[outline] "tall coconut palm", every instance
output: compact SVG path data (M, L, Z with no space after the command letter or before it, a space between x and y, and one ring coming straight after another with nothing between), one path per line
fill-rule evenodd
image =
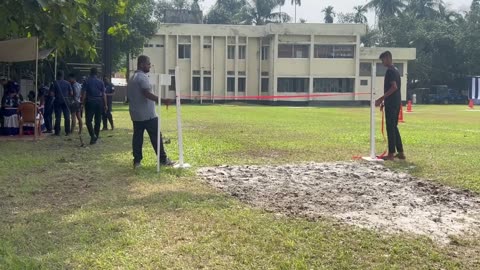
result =
M449 23L459 23L463 21L464 21L464 17L461 14L451 10L447 8L444 4L440 4L439 7L438 16L439 14L440 19L444 20Z
M413 16L418 19L431 18L437 17L439 12L439 7L443 4L443 0L409 0L408 4L406 7L406 11Z
M365 14L369 11L368 10L366 6L362 6L360 5L354 7L354 22L357 23L363 24L367 23L367 18Z
M334 19L334 18L336 15L333 9L335 8L332 6L327 6L327 7L322 10L322 11L324 14L324 22L327 23L333 23Z
M371 9L375 10L379 22L380 22L389 17L393 17L394 16L399 15L405 6L404 0L371 0L370 2L366 4L367 9Z
M285 0L278 0L279 4L279 12L282 13L282 8L285 4Z
M301 0L291 0L291 4L295 6L294 18L295 22L294 20L295 24L297 22L296 17L297 19L297 5L300 6L301 6Z
M269 23L276 23L287 22L290 20L290 16L288 14L281 12L274 12L280 5L280 0L250 0L242 9L239 15L243 24L248 24L263 25Z

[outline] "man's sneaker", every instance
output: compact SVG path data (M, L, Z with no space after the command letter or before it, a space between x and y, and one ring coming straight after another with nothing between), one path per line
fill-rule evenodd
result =
M160 164L163 166L172 166L176 163L172 161L169 159L167 157L165 161L161 161Z
M401 160L405 160L406 158L405 154L402 152L397 154L396 153L395 158L397 158Z
M384 160L387 161L393 161L395 157L393 154L389 154L381 158Z
M139 162L134 162L133 167L135 169L139 169L141 167L141 163Z

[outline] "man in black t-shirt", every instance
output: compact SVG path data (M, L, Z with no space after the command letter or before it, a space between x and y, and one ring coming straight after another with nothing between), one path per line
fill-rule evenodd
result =
M376 101L375 105L385 109L386 126L388 139L388 155L383 158L386 160L394 160L394 158L398 158L404 160L405 158L402 141L398 128L398 119L401 107L401 78L398 69L394 66L391 52L387 51L380 55L380 59L382 63L387 69L384 82L384 95L378 99Z

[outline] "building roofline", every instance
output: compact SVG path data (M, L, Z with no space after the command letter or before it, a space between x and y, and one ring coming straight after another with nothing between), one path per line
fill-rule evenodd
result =
M316 23L296 24L289 23L285 24L270 24L257 26L253 25L231 25L209 24L160 24L156 35L163 35L168 34L177 35L180 29L183 35L198 35L203 31L208 32L209 35L218 36L242 35L254 37L263 37L274 34L287 35L285 34L296 35L337 35L341 36L346 35L362 35L366 34L366 24L332 24Z

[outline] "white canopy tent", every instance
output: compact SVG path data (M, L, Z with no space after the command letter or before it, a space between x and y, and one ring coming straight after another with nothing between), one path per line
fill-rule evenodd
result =
M38 39L37 37L29 37L31 38L14 39L12 40L0 41L0 62L11 63L18 62L22 62L35 61L35 79L34 83L35 87L35 111L37 110L36 105L38 101L38 61L47 58L54 49L39 50ZM34 140L38 136L36 127L34 129Z

